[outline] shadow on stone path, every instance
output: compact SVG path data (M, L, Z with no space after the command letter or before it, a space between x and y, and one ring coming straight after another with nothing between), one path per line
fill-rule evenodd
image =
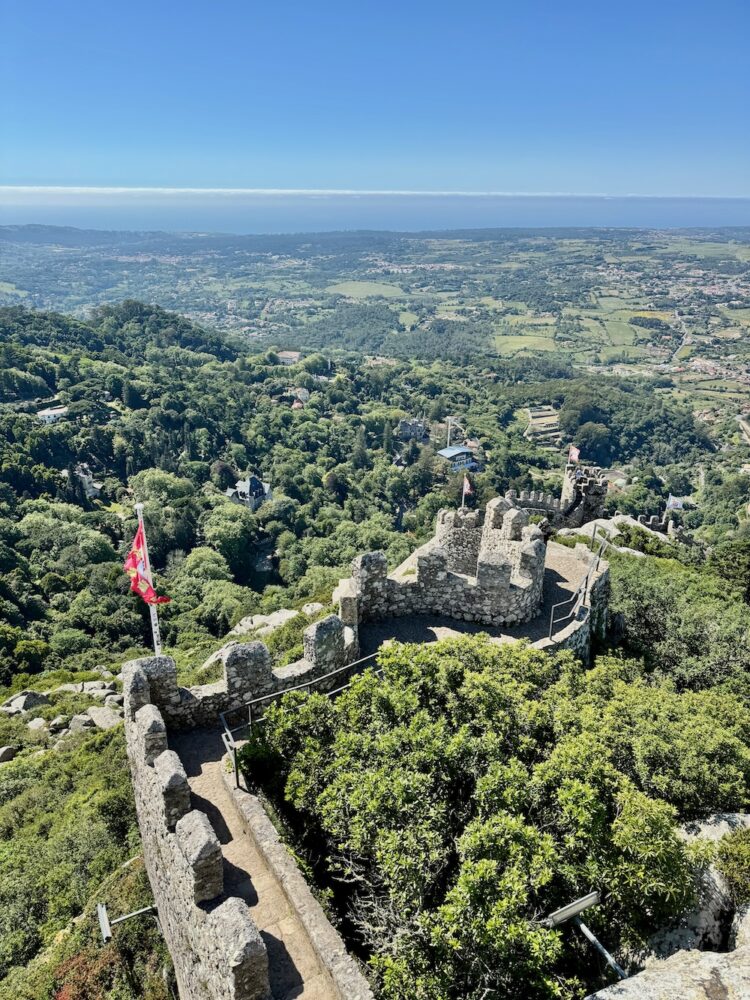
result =
M237 896L245 901L266 945L269 959L269 977L273 1000L334 1000L337 994L327 973L322 970L305 930L289 904L277 880L245 832L224 784L221 771L224 749L218 729L197 729L186 733L169 733L169 745L181 758L190 786L193 807L206 813L220 840L224 857L224 897Z

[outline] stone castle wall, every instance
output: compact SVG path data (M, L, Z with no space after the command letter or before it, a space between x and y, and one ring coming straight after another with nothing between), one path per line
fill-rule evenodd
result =
M410 615L435 614L495 626L514 624L531 620L538 612L542 596L546 547L540 529L528 523L529 515L506 499L498 497L488 503L485 511L441 511L438 515L436 536L415 554L412 567L395 576L388 576L386 557L383 553L370 553L357 557L352 564L352 576L340 582L333 595L339 603L339 615L344 625L353 630L363 621Z
M168 748L167 730L216 725L219 714L243 707L249 700L312 681L354 662L358 656L358 625L364 621L392 616L434 614L495 626L527 622L540 612L547 550L541 529L529 523L529 512L502 496L489 502L484 511L440 511L435 536L390 577L384 553L367 553L354 560L351 577L341 582L334 596L339 602L339 615L327 615L304 630L302 660L274 668L268 649L262 642L230 643L219 652L224 677L217 683L189 688L178 686L174 660L163 656L132 661L123 668L125 733L146 867L183 1000L265 1000L270 996L266 948L244 900L224 897L222 849L206 814L191 808L190 788L180 758ZM370 997L369 989L320 909L310 903L301 874L261 824L262 816L248 813L248 796L234 789L232 798L280 882L302 921L342 997ZM608 574L605 562L591 572L588 595L575 618L565 623L552 639L534 643L541 648L569 648L588 660L592 635L606 626ZM586 546L576 546L576 555L584 568L592 563ZM328 690L342 685L344 674L325 680ZM332 939L337 946L328 956Z
M561 496L561 509L564 526L577 527L603 516L608 490L608 483L601 468L596 466L586 466L569 463L566 467ZM582 493L582 501L573 512L566 514L566 510L573 501L579 491Z
M481 532L484 518L482 510L475 510L460 509L438 511L434 540L435 546L443 549L446 554L447 568L452 572L475 576L481 541Z
M304 657L292 664L274 668L267 648L263 642L230 643L219 652L223 667L223 678L215 683L187 688L178 685L174 661L169 656L152 657L125 665L123 676L127 679L128 692L126 696L136 706L154 701L169 728L186 729L215 724L220 713L241 707L252 699L302 683L344 666L357 658L356 633L345 627L339 616L330 615L308 626L303 635Z
M205 813L191 809L187 777L178 756L167 748L167 735L164 717L151 701L148 678L139 665L130 664L125 677L125 721L126 741L145 863L163 931L173 962L181 1000L266 1000L270 997L266 947L244 901L223 895L223 861L220 843ZM162 671L155 671L155 685L158 689Z
M554 514L559 513L561 509L561 499L552 494L541 491L527 490L517 491L512 489L505 492L505 498L517 506L534 512Z
M604 640L607 631L610 584L609 564L602 559L597 560L585 544L577 544L573 550L583 566L589 565L589 581L586 594L576 615L571 619L560 623L551 637L546 637L533 643L533 647L549 653L565 650L569 650L584 663L590 662L593 639Z
M560 499L544 491L524 490L519 492L512 490L506 491L505 498L515 505L532 513L547 517L554 528L578 527L604 515L604 504L608 491L608 484L602 469L596 466L585 466L569 463L566 468ZM579 488L583 495L582 502L567 516L565 512L572 502Z

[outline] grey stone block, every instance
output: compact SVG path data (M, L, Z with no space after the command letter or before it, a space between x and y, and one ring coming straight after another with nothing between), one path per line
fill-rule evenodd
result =
M95 725L94 721L88 714L77 714L71 718L69 727L72 732L77 732L94 729Z
M273 681L271 673L271 658L267 647L260 640L248 643L239 643L227 648L222 656L227 690L228 694L242 697L266 693L273 689Z
M94 706L87 709L87 713L98 729L107 730L114 728L122 722L122 718L118 713L107 707Z
M139 661L131 661L124 666L122 674L123 682L123 691L125 712L128 718L133 719L137 711L145 705L150 703L151 699L148 681L145 674L139 665Z
M13 713L25 712L37 707L45 706L49 704L49 699L46 694L33 691L25 691L11 697L5 701L3 706L11 709Z
M193 880L193 895L196 903L213 899L223 891L223 859L220 845L217 836L206 815L193 809L185 815L177 822L175 830L177 841L191 871Z
M135 717L138 736L146 763L153 763L156 757L167 749L167 740L166 727L162 716L155 705L148 704L138 710Z
M190 791L185 771L177 754L167 749L154 759L154 768L163 800L166 826L173 830L177 823L190 809Z
M344 653L344 627L340 617L332 614L311 625L304 631L303 636L304 659L313 664L318 672L325 672L343 666L345 662Z
M268 1000L270 993L268 978L268 957L264 943L246 905L235 896L220 905L211 915L226 949L228 981L227 996L240 998L244 1000Z

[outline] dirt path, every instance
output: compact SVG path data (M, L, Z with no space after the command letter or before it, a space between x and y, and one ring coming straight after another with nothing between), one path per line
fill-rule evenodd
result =
M269 960L269 976L273 1000L335 1000L337 995L328 974L322 970L302 924L290 907L280 885L243 829L224 784L221 772L224 748L217 729L198 729L182 734L169 734L170 747L180 756L188 776L193 807L206 813L220 841L224 858L224 896L238 896L246 902L266 944Z

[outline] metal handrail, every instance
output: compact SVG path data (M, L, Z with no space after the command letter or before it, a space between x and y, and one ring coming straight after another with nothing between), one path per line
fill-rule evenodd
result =
M377 660L378 653L374 653L299 684L288 687L260 696L232 709L218 713L224 728L220 735L227 752L232 755L236 787L240 788L235 734L245 730L263 721L263 715L253 718L253 708L271 700L278 699L291 692L300 691L310 692L327 680L353 668L360 670L367 664ZM230 726L226 716L247 709L248 719L237 726ZM353 677L346 684L331 690L320 692L329 698L339 694L351 686ZM382 675L382 669L375 672Z
M609 542L606 538L601 540L599 548L591 562L585 576L574 593L568 598L552 606L550 613L550 621L548 637L551 641L554 633L555 626L570 620L577 615L582 604L586 599L591 576L598 570L602 554ZM555 616L558 609L569 604L573 605L568 613L557 620ZM592 543L595 537L592 533Z

